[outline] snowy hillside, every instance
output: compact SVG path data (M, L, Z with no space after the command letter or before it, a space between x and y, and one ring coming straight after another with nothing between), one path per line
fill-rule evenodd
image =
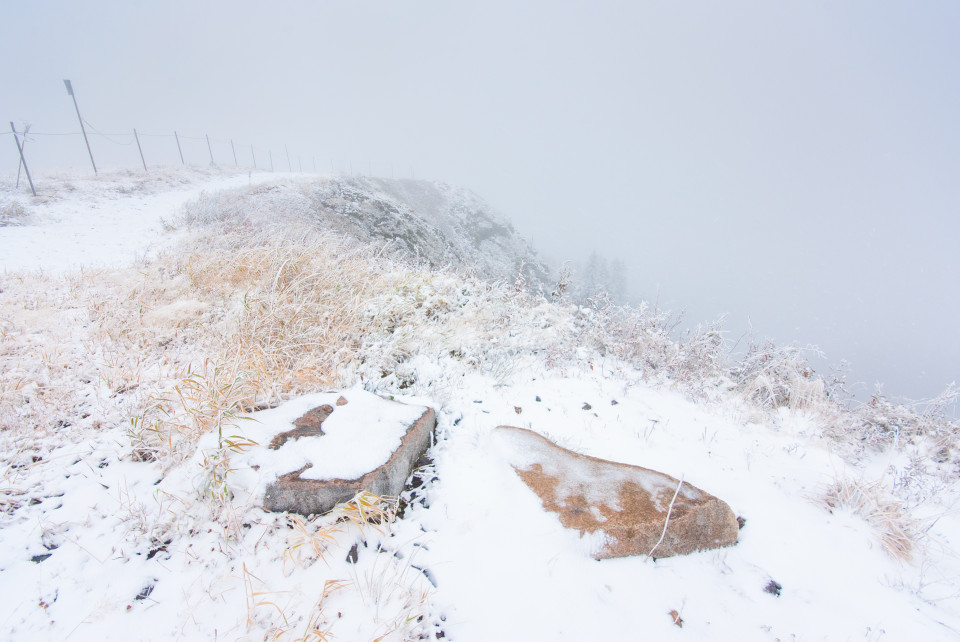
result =
M923 415L880 398L846 410L841 382L821 380L793 348L756 345L740 363L728 363L722 333L713 328L671 338L667 316L646 307L620 309L597 297L588 308L571 304L560 287L537 287L546 274L524 242L468 192L430 183L351 178L312 178L197 170L167 170L145 177L134 174L39 177L36 200L0 176L0 590L0 630L4 639L391 640L951 640L960 638L960 537L957 430L932 404ZM501 423L529 428L576 452L662 471L724 499L745 522L734 547L664 559L634 557L596 561L576 532L565 529L514 472L490 434ZM263 470L249 465L248 447L280 417L294 416L305 395L335 389L362 390L435 408L439 425L431 462L399 500L362 496L324 516L305 518L263 510ZM516 279L521 261L532 271Z
M527 242L520 237L509 223L490 211L490 207L472 192L444 184L425 181L382 179L358 177L333 177L272 183L256 189L239 190L229 195L211 194L187 209L187 221L198 224L223 219L228 225L241 223L259 228L284 228L284 235L291 237L290 227L306 232L324 230L367 244L381 245L388 254L411 262L466 272L493 281L514 281L522 271L524 279L541 286L548 286L548 270Z

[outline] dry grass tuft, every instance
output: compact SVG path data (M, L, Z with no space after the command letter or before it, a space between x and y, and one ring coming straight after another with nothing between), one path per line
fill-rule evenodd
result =
M19 201L15 200L6 203L0 202L0 227L24 225L29 220L29 215L27 211Z
M369 526L377 530L381 525L391 522L395 519L398 507L399 498L395 497L378 496L366 491L360 491L356 496L347 502L337 505L330 513L339 519L345 519L357 526L362 531Z
M309 566L317 560L326 561L325 557L330 547L337 543L336 535L343 531L335 525L329 524L321 524L316 520L309 522L299 515L292 514L287 516L292 533L288 540L288 545L284 552L284 563L289 560L301 568Z
M873 529L880 541L885 552L895 559L908 562L912 559L919 531L917 523L902 504L888 497L881 484L847 480L840 480L828 487L817 500L832 512L836 510L845 510L861 518Z

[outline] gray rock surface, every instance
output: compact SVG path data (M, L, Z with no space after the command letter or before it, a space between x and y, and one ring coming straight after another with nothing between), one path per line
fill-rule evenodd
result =
M328 480L306 479L300 477L310 466L282 475L275 481L267 485L264 500L265 509L276 512L290 512L306 515L318 515L328 512L338 504L349 500L362 490L381 496L396 496L400 494L416 463L429 447L436 424L435 410L427 407L422 415L407 429L399 446L384 464L356 479L332 479ZM316 418L325 414L329 416L330 405L322 409L313 409L303 417L312 416L300 422L310 426L306 429L299 427L281 435L287 435L286 439L323 439L321 428L316 422ZM310 430L314 434L301 434Z

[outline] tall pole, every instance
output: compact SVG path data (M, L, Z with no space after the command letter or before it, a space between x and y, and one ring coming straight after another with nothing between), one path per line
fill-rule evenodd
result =
M31 188L31 192L35 198L36 194L23 152L23 149L21 145L13 122L11 120L10 124L17 146L19 155L27 176Z
M254 167L255 168L257 168L256 159L253 145L251 143L251 153L253 161Z
M235 162L235 167L236 167L240 166L238 164L234 142L231 138L231 147L233 155Z
M18 167L18 171L16 184L16 188L19 189L21 174L22 174L23 164L22 157ZM25 125L24 137L24 141L20 147L21 155L26 143L26 137L29 131L30 125Z
M134 127L133 131L140 155L145 172L148 172L141 146L137 132Z
M87 135L85 131L83 120L80 114L79 109L72 85L71 81L65 78L64 81L68 94L72 97L86 145L95 174L98 175L97 169L94 160Z
M214 159L212 151L212 147L210 141L208 133L206 136L206 140L208 145L208 149L210 156L210 163L211 165L215 165Z
M182 165L185 165L184 157L183 156L181 147L178 136L176 131L174 131L174 134L178 149L178 150L181 160Z
M272 157L272 150L273 149L269 150L270 170L272 172L274 171L274 167Z
M290 162L290 160L289 151L287 146L285 143L285 149L286 155L288 162L288 169L291 173L292 171L292 166Z

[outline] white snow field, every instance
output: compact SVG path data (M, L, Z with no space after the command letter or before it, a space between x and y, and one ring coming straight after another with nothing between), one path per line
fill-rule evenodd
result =
M623 640L960 640L960 535L956 425L931 411L921 416L883 400L849 411L833 400L834 388L804 370L795 353L764 346L749 363L726 367L718 333L669 339L662 315L595 306L582 309L557 296L524 292L521 281L491 283L469 273L412 265L367 244L276 217L320 178L170 168L152 173L113 172L97 178L74 174L38 177L38 198L0 179L0 637L10 640ZM503 423L529 428L574 451L662 471L724 499L745 521L736 546L674 558L593 560L591 542L564 528L515 474L490 431ZM432 460L399 503L366 495L319 518L267 513L261 508L264 479L279 472L252 460L252 446L332 390L364 391L437 409L438 425ZM383 447L370 436L345 445L344 470Z

